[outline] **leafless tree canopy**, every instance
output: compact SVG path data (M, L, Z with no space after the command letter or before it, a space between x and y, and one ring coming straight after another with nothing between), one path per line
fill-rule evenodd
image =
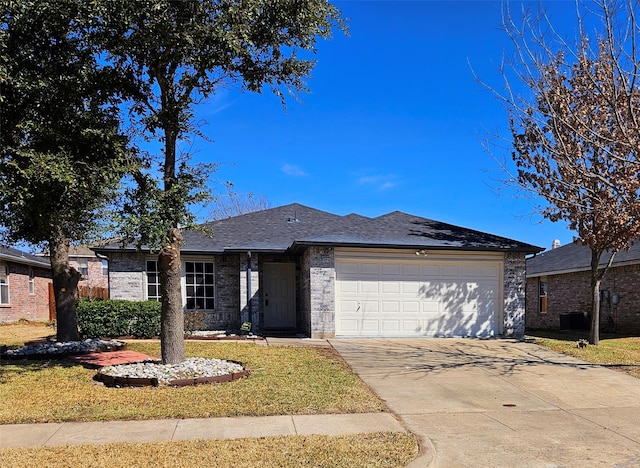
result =
M576 32L573 39L562 34L543 10L514 12L505 2L503 25L513 47L513 55L504 61L502 72L505 86L503 91L491 89L505 106L509 119L511 156L517 170L508 177L523 188L542 197L546 203L540 211L548 220L565 222L592 251L592 285L593 299L591 343L598 343L599 313L598 295L600 281L606 270L598 267L602 252L626 249L640 233L640 107L637 2L632 0L618 1L614 0L582 1L576 2Z
M262 195L254 195L253 193L241 194L233 190L233 184L230 182L226 182L226 196L216 198L215 207L211 214L211 219L216 220L225 219L231 217L267 209L271 207L271 203Z

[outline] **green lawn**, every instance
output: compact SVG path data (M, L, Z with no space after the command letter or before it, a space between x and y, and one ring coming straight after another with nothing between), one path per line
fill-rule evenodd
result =
M640 378L640 337L623 337L607 334L602 335L598 346L589 345L585 348L578 348L576 344L578 340L588 338L588 332L576 332L530 331L526 335L540 346L575 357L587 362L604 366Z
M254 373L248 378L225 384L182 387L108 388L92 380L95 372L69 360L0 361L0 396L11 404L0 405L0 424L39 422L180 418L194 418L291 414L347 413L387 411L385 405L349 368L332 348L265 347L243 342L187 341L187 355L240 361ZM111 467L152 466L188 467L192 466L243 467L291 467L398 468L404 466L418 455L417 440L410 434L378 433L336 437L320 436L275 437L255 439L191 441L164 443L101 445L92 446L0 449L0 467L43 466L72 467L79 466L107 466ZM0 345L16 346L54 333L53 329L42 324L19 323L12 325L0 325ZM158 341L131 341L126 348L159 357L160 349Z
M249 378L217 385L203 385L183 387L108 388L93 381L96 371L66 359L26 361L3 361L0 366L0 393L5 401L12 401L12 405L0 405L0 424L42 422L180 418L196 418L293 414L380 412L386 410L383 403L350 369L332 348L277 347L265 347L243 342L186 341L186 355L239 361L253 372ZM139 351L155 357L160 355L159 341L131 341L126 349Z

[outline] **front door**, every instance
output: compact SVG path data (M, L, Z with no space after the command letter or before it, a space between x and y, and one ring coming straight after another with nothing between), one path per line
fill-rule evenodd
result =
M264 294L263 298L264 314L264 327L268 329L285 328L296 328L295 287L295 263L266 263L264 266Z

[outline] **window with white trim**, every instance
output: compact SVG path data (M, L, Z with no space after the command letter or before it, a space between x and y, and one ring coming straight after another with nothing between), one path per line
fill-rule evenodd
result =
M108 270L109 272L108 265L108 260L106 259L101 259L102 269L102 275L104 276L108 276Z
M5 305L9 305L9 293L8 272L8 265L0 263L0 304Z
M29 267L29 275L28 286L30 296L35 294L35 276L34 271L32 267Z
M79 258L77 259L78 267L79 271L84 278L88 277L89 273L88 259L84 258Z
M548 285L546 280L539 279L539 313L547 313L548 293Z
M214 310L215 285L214 274L214 262L190 261L185 261L186 310Z
M155 260L147 260L146 263L147 287L147 300L154 300L159 301L161 300L160 281L160 276L158 268L158 262Z

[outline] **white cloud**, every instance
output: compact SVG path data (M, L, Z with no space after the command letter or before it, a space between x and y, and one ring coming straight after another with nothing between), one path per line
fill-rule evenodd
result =
M398 185L396 181L398 177L393 174L388 174L386 175L373 175L363 176L358 179L358 183L361 185L367 185L374 186L378 190L387 190L392 188Z
M295 177L301 177L309 175L304 171L304 170L297 166L288 164L286 164L281 167L282 172L286 174L287 175Z

